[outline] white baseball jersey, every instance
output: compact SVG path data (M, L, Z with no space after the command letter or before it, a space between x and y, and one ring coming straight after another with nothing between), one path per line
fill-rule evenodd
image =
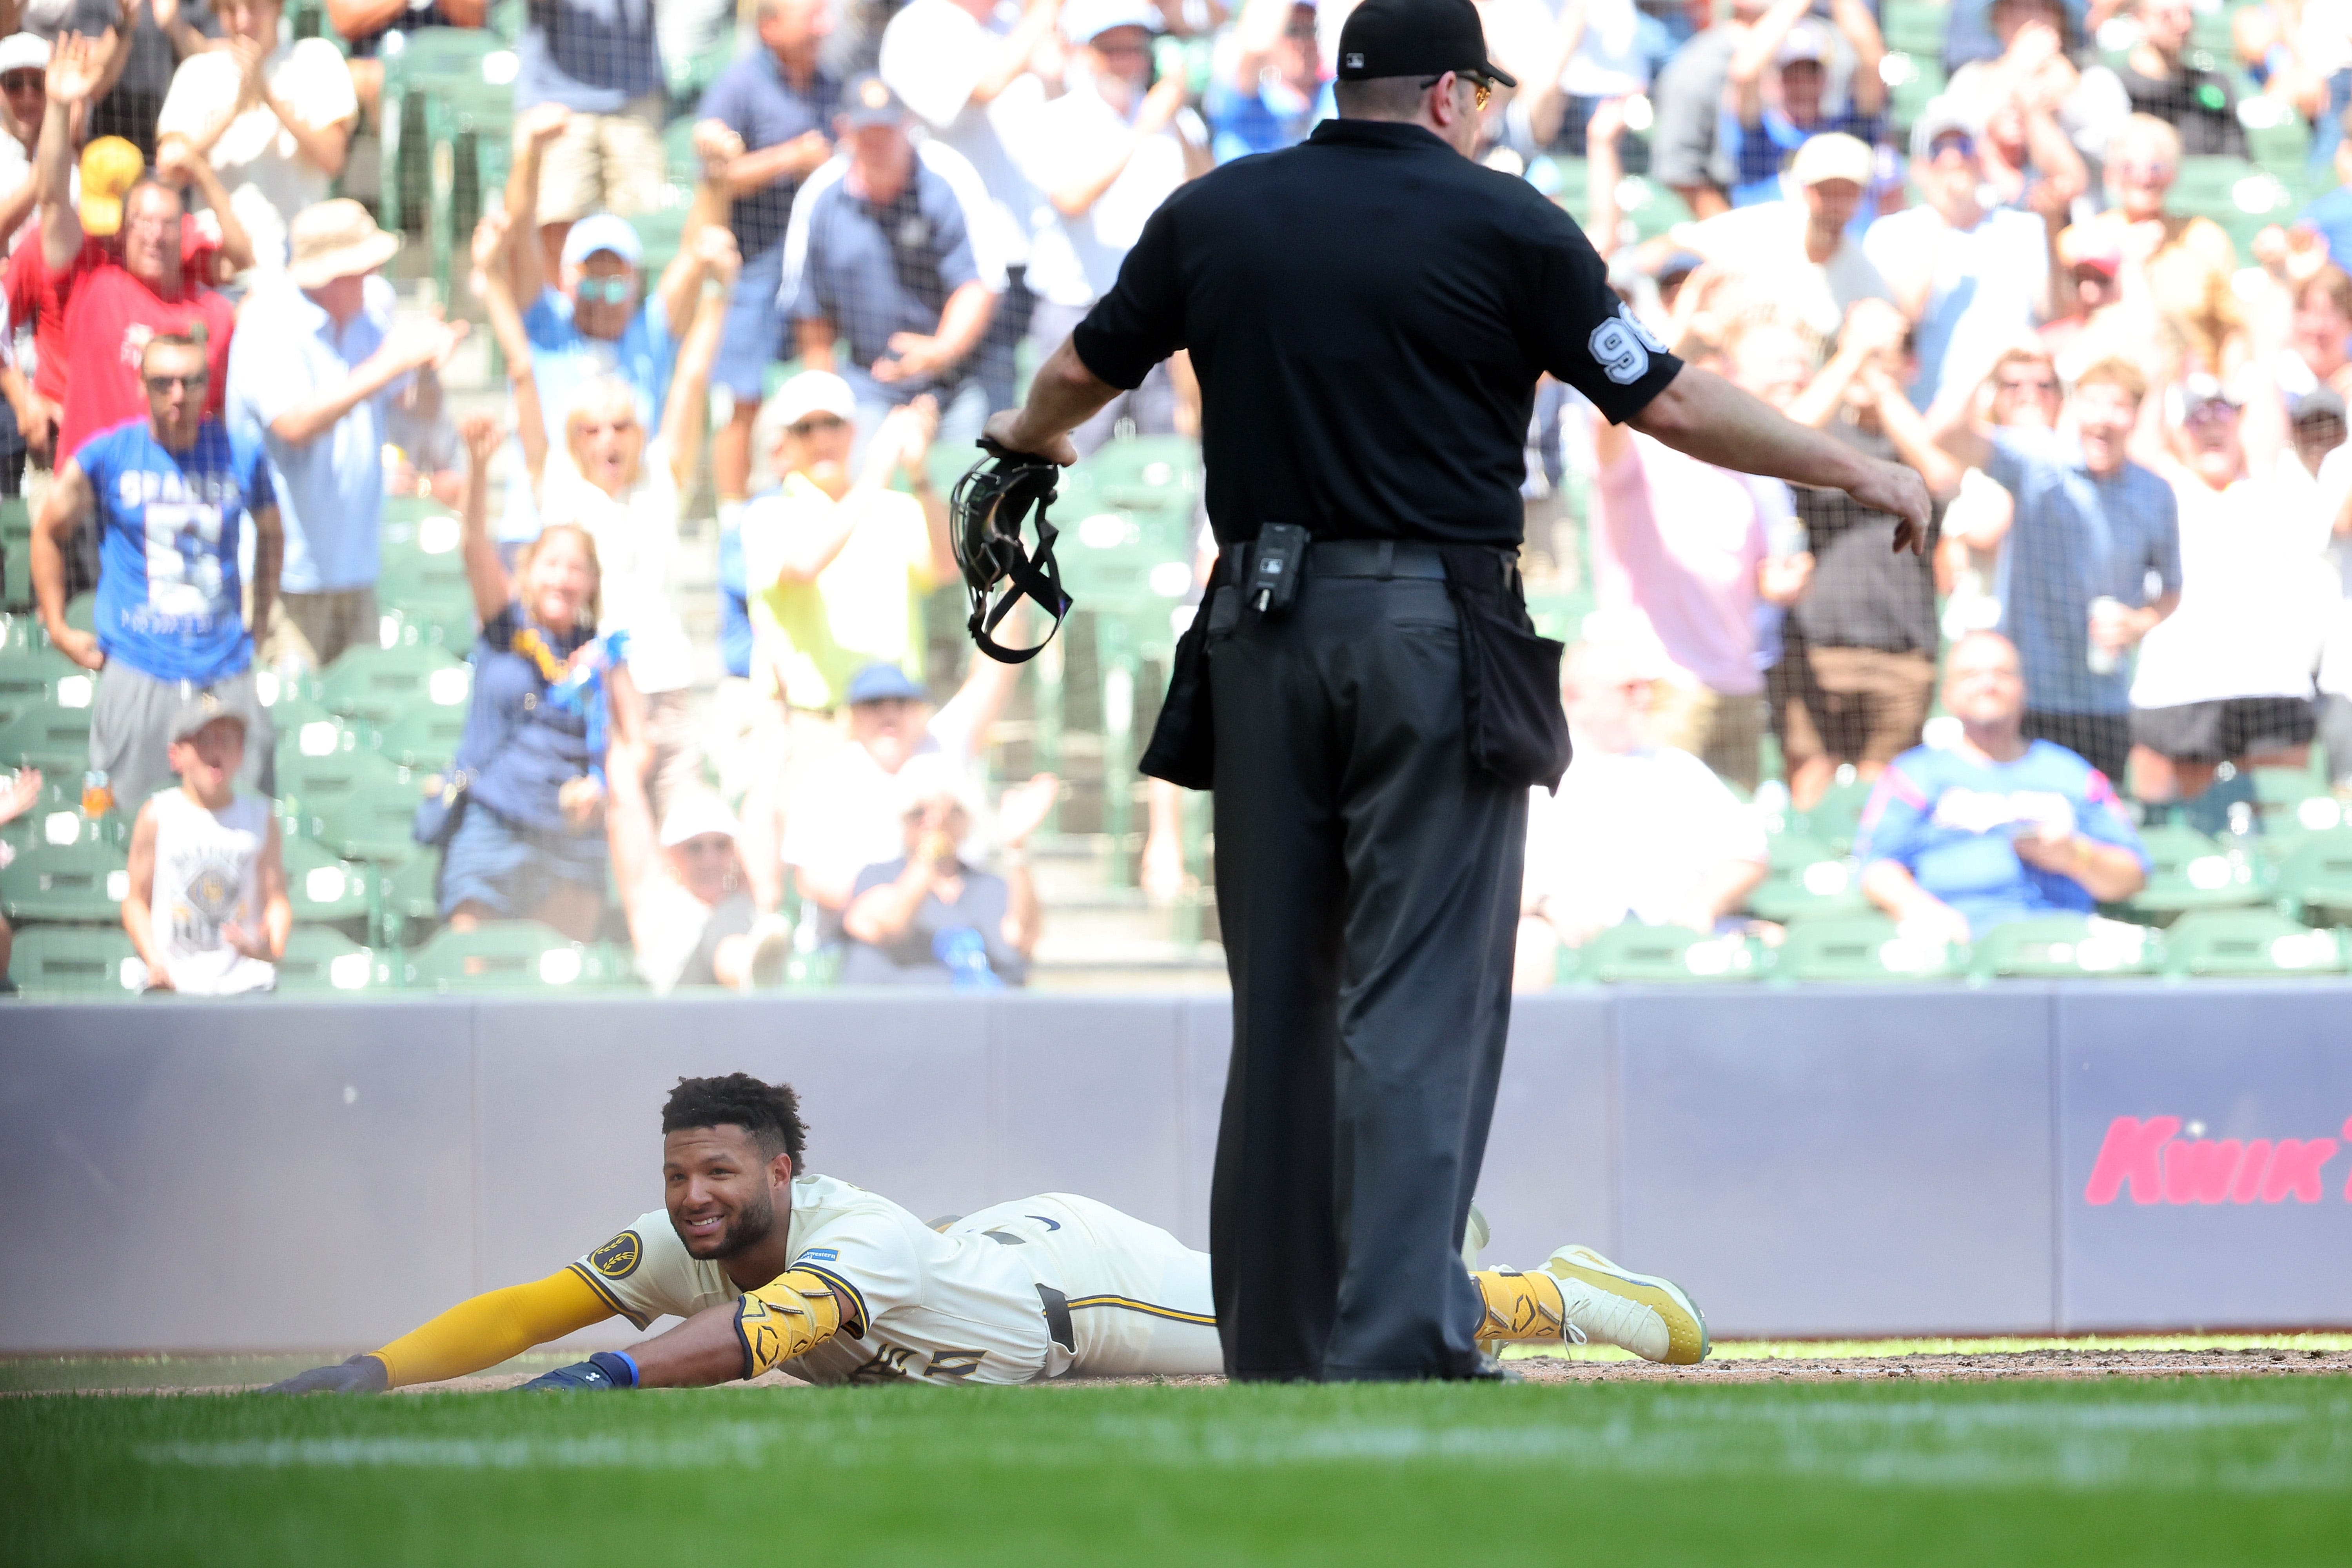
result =
M1087 1199L1056 1194L991 1207L937 1233L897 1204L831 1177L803 1174L791 1183L790 1264L836 1286L850 1305L838 1332L782 1369L816 1384L910 1380L932 1383L1021 1384L1076 1371L1089 1374L1212 1373L1220 1366L1205 1255L1185 1250L1170 1234ZM690 1256L663 1210L656 1210L570 1267L641 1330L662 1314L684 1316L739 1300L742 1293L717 1262Z

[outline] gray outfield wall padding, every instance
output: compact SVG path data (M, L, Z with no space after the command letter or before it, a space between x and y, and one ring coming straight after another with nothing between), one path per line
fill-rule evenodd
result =
M1202 1244L1230 1022L1223 999L844 994L769 999L403 997L374 1004L285 999L0 1007L0 1192L23 1248L0 1280L0 1351L344 1348L379 1343L469 1293L554 1270L660 1203L658 1103L677 1076L739 1070L793 1080L804 1097L812 1166L887 1194L927 1219L1045 1190L1084 1192ZM2352 986L2119 983L1987 988L1575 990L1521 998L1479 1198L1495 1228L1488 1260L1528 1267L1575 1239L1686 1284L1721 1337L2352 1325Z

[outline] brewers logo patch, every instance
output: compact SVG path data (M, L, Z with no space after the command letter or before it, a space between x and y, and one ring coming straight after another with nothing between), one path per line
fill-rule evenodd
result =
M625 1278L632 1274L641 1260L642 1247L640 1237L634 1230L623 1231L612 1240L590 1255L590 1264L604 1278L617 1279Z

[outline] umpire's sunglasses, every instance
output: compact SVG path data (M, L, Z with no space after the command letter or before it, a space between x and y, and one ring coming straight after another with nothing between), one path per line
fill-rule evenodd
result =
M1494 84L1489 80L1481 79L1467 72L1454 72L1459 79L1473 82L1475 107L1482 110L1489 104L1494 89ZM1421 83L1422 89L1425 90L1443 79L1444 72Z

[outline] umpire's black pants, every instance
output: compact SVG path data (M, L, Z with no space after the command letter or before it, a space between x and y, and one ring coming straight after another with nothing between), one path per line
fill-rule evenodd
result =
M1505 1045L1528 795L1472 772L1465 758L1455 613L1443 581L1308 575L1288 618L1265 622L1223 587L1207 608L1215 737L1214 806L1217 903L1234 994L1234 1031L1212 1196L1213 1279L1225 1365L1234 1378L1339 1380L1462 1375L1476 1366L1480 1299L1457 1254L1488 1130Z

